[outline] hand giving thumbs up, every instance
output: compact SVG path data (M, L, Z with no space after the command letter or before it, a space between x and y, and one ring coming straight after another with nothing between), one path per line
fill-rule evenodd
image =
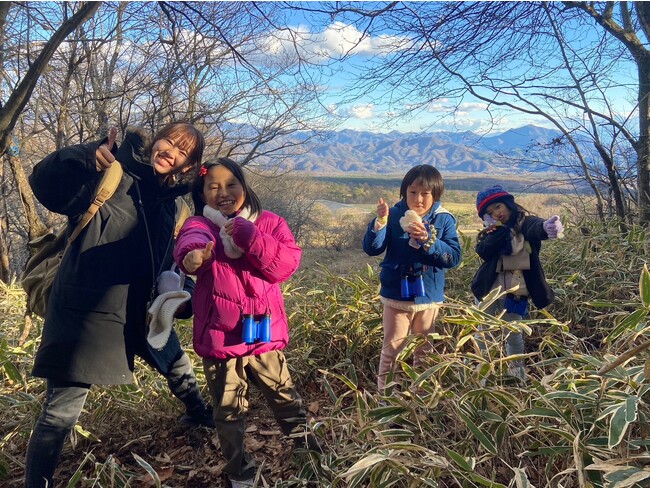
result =
M183 266L188 273L192 273L198 269L204 262L210 259L212 254L212 250L214 246L214 242L211 241L206 244L205 248L201 249L196 249L187 253L182 262Z
M379 198L378 204L376 208L377 216L377 220L378 224L383 225L387 223L389 213L389 209L388 204L386 204L383 198Z
M112 165L115 160L115 158L111 152L116 140L117 132L117 128L113 127L110 130L107 142L99 146L99 147L96 151L96 168L98 172L103 171L107 169Z

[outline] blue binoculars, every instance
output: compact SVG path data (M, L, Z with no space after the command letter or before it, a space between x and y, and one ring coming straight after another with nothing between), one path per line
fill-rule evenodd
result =
M401 298L408 298L421 297L425 296L423 278L421 274L410 274L401 276Z
M267 342L271 341L271 314L266 314L259 320L255 320L255 316L252 314L244 314L242 318L243 324L242 341L247 344L253 344L257 342Z

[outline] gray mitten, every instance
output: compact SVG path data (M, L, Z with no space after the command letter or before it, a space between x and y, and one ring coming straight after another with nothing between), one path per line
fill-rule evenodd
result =
M171 292L182 291L183 287L182 280L180 275L174 271L170 270L161 273L158 279L157 284L157 291L159 295L164 293Z
M543 223L543 227L547 234L549 239L562 238L564 229L563 224L562 224L558 215L554 215Z

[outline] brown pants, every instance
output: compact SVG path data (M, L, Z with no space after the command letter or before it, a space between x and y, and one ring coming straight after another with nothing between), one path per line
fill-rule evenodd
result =
M415 312L410 312L396 309L384 304L383 319L383 326L384 336L378 371L377 385L379 393L383 395L386 382L386 375L394 370L397 357L407 344L407 339L410 334L425 335L429 334L432 330L439 311L439 305L432 308ZM429 349L428 344L424 344L415 349L414 360L416 366Z
M204 359L203 363L208 386L215 406L214 413L216 428L222 452L227 461L223 471L234 479L240 480L253 478L257 466L254 459L244 448L245 417L249 409L248 392L250 377L264 396L285 435L297 435L304 434L306 427L306 412L302 405L302 399L297 392L290 376L285 357L282 351L276 350L257 356L249 356L227 360Z

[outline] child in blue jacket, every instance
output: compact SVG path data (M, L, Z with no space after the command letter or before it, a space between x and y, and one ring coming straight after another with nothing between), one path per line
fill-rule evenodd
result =
M377 384L380 394L384 392L387 374L394 369L397 356L406 345L409 334L426 335L431 333L441 304L444 300L445 271L459 264L461 257L461 250L456 229L456 220L453 215L441 206L440 199L444 191L443 178L437 169L429 165L418 165L410 169L403 179L400 188L400 201L391 208L381 198L377 206L377 217L370 222L363 241L363 250L372 257L387 252L381 264L380 281L380 300L384 306L383 315L384 340L379 363ZM426 342L415 350L415 364L419 362L428 349Z

